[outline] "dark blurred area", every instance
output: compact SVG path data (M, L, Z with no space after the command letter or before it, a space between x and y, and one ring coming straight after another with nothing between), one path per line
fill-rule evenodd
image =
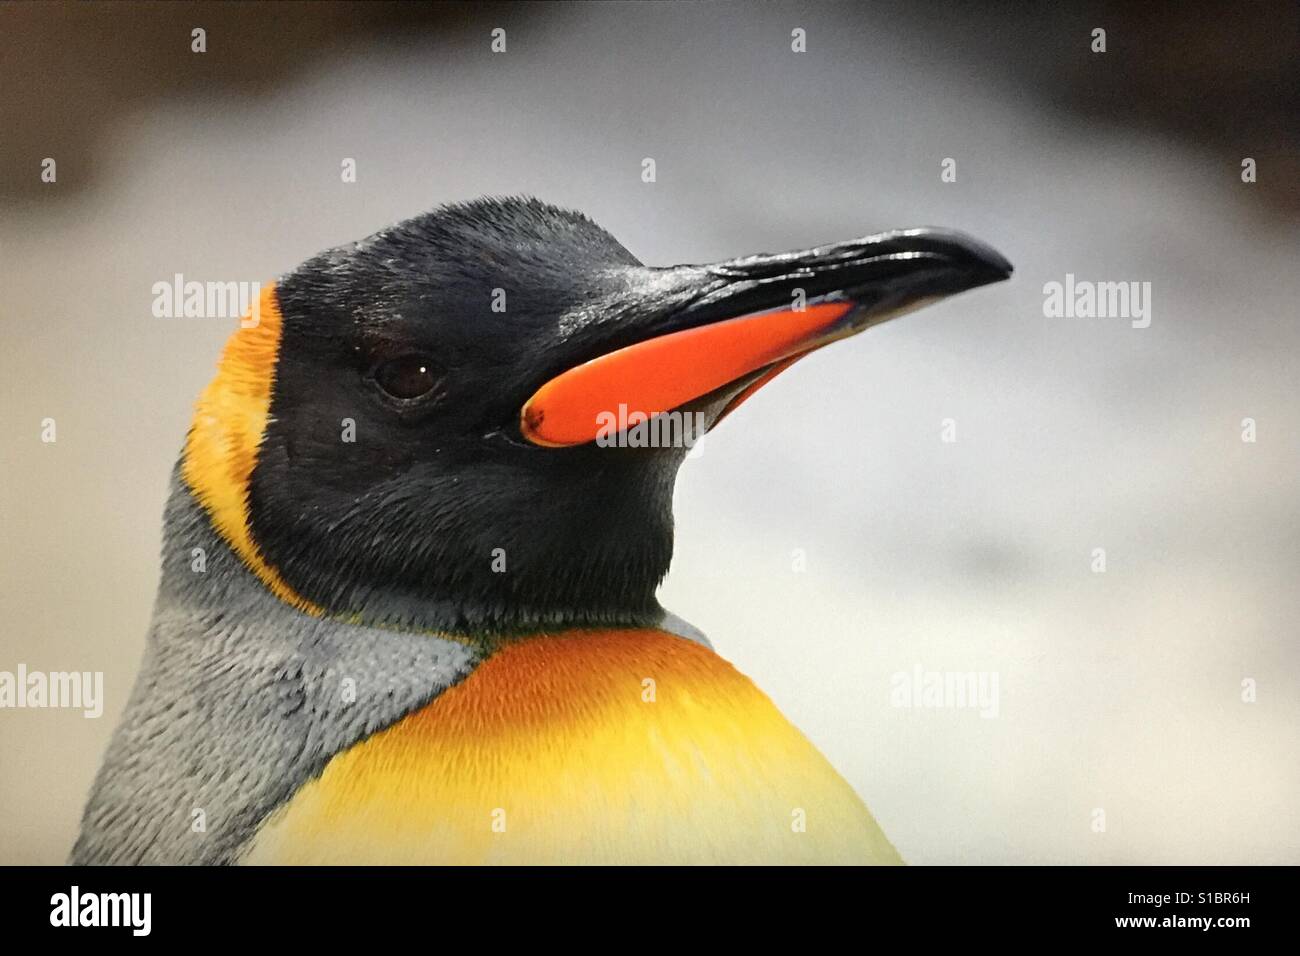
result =
M1054 111L1054 122L1086 121L1168 134L1211 151L1228 146L1256 159L1261 173L1254 194L1263 212L1291 218L1300 212L1300 3L1281 0L1249 3L1078 3L1065 9L1053 4L886 3L848 4L839 12L848 20L892 21L895 28L930 38L945 60L965 61L972 83L998 83ZM563 5L544 3L495 4L352 2L286 3L8 3L0 9L0 193L6 202L33 201L40 193L39 164L45 156L96 155L97 141L159 101L195 93L234 98L264 96L313 65L336 60L363 42L409 49L431 44L447 50L483 44L486 31L503 22L517 30ZM115 174L112 166L68 163L60 167L60 195L67 199ZM198 25L207 30L210 56L194 57L190 50L190 31ZM1107 54L1092 53L1086 40L1094 26L1106 29Z

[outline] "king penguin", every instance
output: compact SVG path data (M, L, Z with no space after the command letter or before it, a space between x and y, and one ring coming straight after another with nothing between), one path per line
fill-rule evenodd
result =
M448 205L312 259L266 288L223 351L215 377L200 396L165 506L161 582L138 678L94 783L70 860L83 864L591 864L900 863L899 857L860 797L758 688L655 597L672 557L674 481L690 443L681 427L627 441L637 428L680 419L710 428L797 358L934 299L1007 278L1012 268L998 252L956 231L907 229L800 251L700 265L648 268L589 218L527 197Z

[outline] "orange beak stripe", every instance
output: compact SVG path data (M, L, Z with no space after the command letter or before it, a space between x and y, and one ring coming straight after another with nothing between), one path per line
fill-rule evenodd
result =
M649 416L677 408L769 365L784 362L735 398L727 408L728 412L796 358L824 343L835 324L854 307L850 302L817 303L802 310L787 310L743 316L656 337L600 356L556 376L539 388L521 409L521 431L528 440L547 447L566 447L594 441L601 429L600 416L616 411L620 405Z

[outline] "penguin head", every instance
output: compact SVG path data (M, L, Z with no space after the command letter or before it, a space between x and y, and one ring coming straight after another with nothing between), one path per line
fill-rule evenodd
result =
M677 469L693 443L754 390L802 355L925 302L1007 277L1011 268L998 253L958 233L909 229L793 253L753 256L705 266L646 267L590 218L530 199L493 199L447 206L311 259L265 292L253 326L237 331L199 404L182 463L182 476L233 549L277 595L308 612L464 634L530 631L549 627L654 624L663 613L654 596L672 555L672 494Z

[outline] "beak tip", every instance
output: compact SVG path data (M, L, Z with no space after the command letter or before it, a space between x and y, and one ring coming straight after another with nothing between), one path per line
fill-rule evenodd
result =
M988 251L991 255L988 261L990 276L990 281L1003 281L1010 278L1014 272L1014 266L1002 255L989 247Z
M952 230L929 228L917 231L924 240L926 245L934 247L937 252L975 280L974 285L983 285L1008 279L1015 269L1008 259L990 245L967 234Z

